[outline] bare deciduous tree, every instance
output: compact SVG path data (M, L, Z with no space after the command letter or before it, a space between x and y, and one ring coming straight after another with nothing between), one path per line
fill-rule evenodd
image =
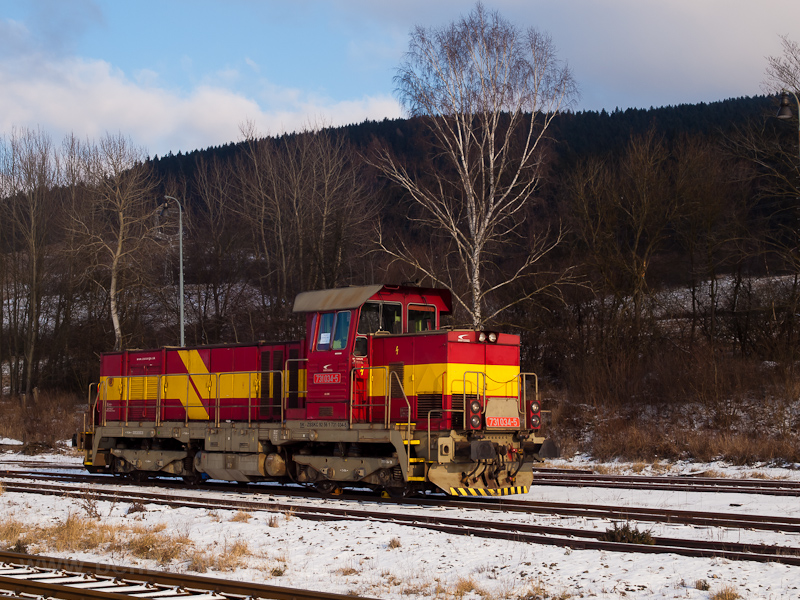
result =
M250 223L260 262L265 265L260 276L265 302L274 314L284 315L282 303L291 301L296 293L305 290L341 285L346 277L345 267L364 251L369 239L364 233L376 210L368 195L362 163L342 135L315 127L281 139L260 139L252 125L243 125L242 131L245 142L245 152L238 164L237 173L244 201L244 215Z
M22 129L13 131L6 148L5 167L6 186L10 196L5 207L12 224L11 250L17 272L14 278L16 288L11 299L11 318L15 323L16 336L23 341L23 379L20 391L30 395L33 386L34 374L37 369L36 353L42 319L42 299L49 239L52 235L51 224L55 215L53 189L59 181L57 157L50 138L46 133L29 129Z
M148 267L145 257L152 251L158 240L153 234L155 230L154 212L156 208L155 195L156 182L145 162L146 153L121 134L106 134L97 144L89 146L85 155L87 176L91 187L84 206L76 207L71 219L72 232L81 239L80 248L94 262L87 274L107 292L115 339L115 349L122 350L124 339L121 318L123 293L141 284Z
M459 278L469 291L462 296L456 293L456 301L465 309L476 329L510 305L504 303L485 312L490 294L530 273L531 267L561 240L537 239L511 272L488 277L499 246L521 233L526 205L533 199L540 178L544 136L555 114L571 101L576 89L570 70L557 60L552 38L531 28L524 32L495 12L487 11L480 2L469 15L441 29L416 28L411 35L409 49L396 77L400 99L411 115L423 118L433 134L433 157L426 173L411 173L385 150L376 163L383 173L408 193L420 212L412 220L439 233L454 253L458 272L448 269L443 273L430 265L450 264L453 257L420 257L405 243L394 244L382 236L379 245L392 256L410 264L437 283L456 291Z
M644 303L648 287L647 276L653 257L667 236L668 228L676 212L677 204L672 176L668 162L669 154L664 142L651 130L646 136L632 139L626 153L618 163L607 163L597 159L587 161L575 171L568 187L576 221L576 229L588 251L590 263L602 278L604 291L612 296L617 306L627 313L637 335L641 332Z
M246 299L245 277L252 250L245 240L247 229L243 214L243 202L236 185L232 166L216 158L207 161L198 158L192 189L199 201L185 206L189 237L189 254L195 266L193 272L195 281L190 306L195 313L195 321L199 330L196 342L215 343L226 341L239 341L239 333L233 321L233 315Z

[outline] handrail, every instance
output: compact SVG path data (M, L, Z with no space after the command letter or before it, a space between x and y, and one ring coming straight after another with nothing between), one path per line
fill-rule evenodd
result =
M98 390L96 404L100 402L102 415L102 425L106 425L108 421L107 415L109 404L116 405L119 410L119 420L128 424L131 416L131 402L141 398L131 398L131 380L145 377L154 379L156 387L156 398L141 397L147 403L155 400L155 411L154 420L157 426L163 422L164 402L170 382L168 378L178 378L182 381L171 383L178 386L177 392L180 398L181 388L185 385L185 402L183 419L186 426L195 419L189 416L192 409L201 408L208 411L208 419L212 418L210 412L214 411L213 421L219 427L223 395L223 384L226 377L243 376L247 378L246 389L241 396L241 400L246 400L246 404L229 405L225 408L246 408L248 425L252 424L255 397L261 385L260 377L284 374L280 369L267 371L235 371L216 373L173 373L145 376L141 375L111 376L115 383L119 380L119 396L117 400L109 400L109 389L114 387L109 385L107 379L96 385ZM204 394L197 389L200 404L194 403L190 393L193 378L204 379L207 392ZM285 385L280 401L281 417L287 396ZM306 393L305 390L296 390L300 393ZM278 405L268 404L275 409ZM91 385L89 389L91 403ZM204 399L210 404L203 404ZM254 376L259 378L254 381Z
M89 384L88 393L88 410L90 415L91 423L91 431L93 432L95 429L95 415L94 413L97 401L98 387L99 384L93 382ZM94 404L92 398L92 387L94 386L96 390ZM86 429L86 419L84 415L84 432Z
M353 422L353 417L355 397L355 374L356 370L364 370L369 371L370 383L368 387L365 391L367 398L371 398L370 393L373 387L374 379L373 370L382 370L386 372L385 380L388 384L390 380L389 369L387 365L377 366L353 367L350 372L350 394L349 427L352 428ZM383 405L385 414L388 414L389 408L389 395L391 387L389 384L384 387L384 398ZM372 423L372 408L376 405L370 402L364 406L368 407L371 411L367 422Z
M481 371L465 371L462 381L462 391L464 412L464 426L466 427L467 423L466 419L467 415L466 398L467 394L466 389L467 379L467 375L473 374L477 375L475 383L476 387L476 398L482 406L481 414L485 413L486 405L486 394L487 388L486 377L486 373ZM482 394L481 392L480 381L483 377L483 383ZM481 403L481 397L483 400Z
M407 416L407 437L409 442L411 441L411 406L402 384L396 371L390 371L389 376L389 381L387 381L387 389L391 389L391 377L393 376L398 382L399 388L408 407ZM386 429L389 429L391 421L391 394L389 397L389 404L386 411L385 422ZM410 444L409 444L406 453L407 466L406 473L410 473Z
M285 423L285 409L289 394L293 392L288 389L289 363L292 362L307 362L309 358L287 358L284 363L284 374L282 378L282 395L280 408L281 410L281 416L280 420L282 424ZM300 389L300 376L299 378L300 369L298 363L298 390L293 391L299 395L304 394L307 398L308 391L307 389L303 390Z
M427 420L428 425L427 432L428 460L432 462L431 459L431 437L432 439L431 430L431 413L436 412L448 413L465 412L460 410L449 408L451 409L440 408L442 409L433 409L428 411ZM466 414L463 414L462 419L466 420Z
M518 407L519 413L523 418L523 422L527 424L528 421L528 417L526 413L527 401L527 381L528 377L533 377L534 381L534 399L539 403L538 375L535 373L522 372L517 376L519 389L518 390Z

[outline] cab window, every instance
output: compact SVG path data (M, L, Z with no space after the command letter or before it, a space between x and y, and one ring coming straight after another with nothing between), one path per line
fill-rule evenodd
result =
M335 313L331 312L321 314L319 320L319 328L316 345L316 349L322 351L344 349L347 345L351 315L351 311L342 311Z
M431 331L436 329L436 311L435 306L427 305L409 305L408 310L408 332L412 332Z
M368 302L362 306L357 330L359 334L371 334L376 332L380 327L380 303L372 302Z
M362 306L358 326L358 333L363 334L371 334L379 332L394 333L402 333L402 304L375 302L367 302Z
M333 331L334 317L334 313L325 313L320 315L319 325L319 329L316 346L316 350L329 350L331 346L331 336Z
M349 330L351 315L350 310L336 313L336 317L332 347L333 350L339 350L344 349L347 345Z

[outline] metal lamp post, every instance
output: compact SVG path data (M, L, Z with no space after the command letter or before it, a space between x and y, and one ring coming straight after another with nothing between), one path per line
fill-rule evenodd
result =
M793 116L789 100L789 93L793 94L798 106L798 111L800 111L800 100L795 93L784 89L782 92L781 103L777 114L777 118L785 120L793 118ZM800 119L798 122L798 142L800 143ZM800 145L799 146L799 155L800 153Z
M185 347L184 306L184 287L183 264L183 254L182 241L183 237L182 226L182 207L179 201L173 197L164 195L165 200L174 200L178 207L179 213L179 291L180 331L180 346ZM166 208L168 203L166 201L163 206Z

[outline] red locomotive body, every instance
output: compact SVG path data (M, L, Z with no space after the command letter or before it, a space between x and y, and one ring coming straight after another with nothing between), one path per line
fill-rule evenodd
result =
M126 351L102 355L101 374L92 408L92 426L77 437L86 453L85 464L91 471L247 481L274 480L313 484L324 492L348 486L370 487L394 493L436 488L459 495L519 493L526 490L532 479L531 463L544 439L537 436L541 422L535 375L519 373L519 337L495 332L441 329L439 320L451 310L451 298L446 290L377 285L301 293L295 301L294 311L307 313L307 333L304 341Z

